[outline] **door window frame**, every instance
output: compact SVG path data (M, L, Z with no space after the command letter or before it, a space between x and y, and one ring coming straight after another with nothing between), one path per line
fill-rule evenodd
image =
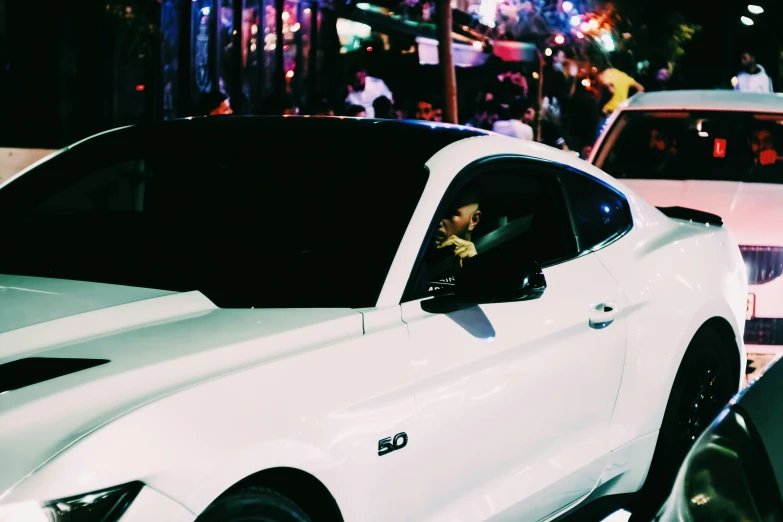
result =
M554 174L554 182L552 186L558 189L562 206L560 210L569 221L571 231L574 236L575 244L575 250L574 254L540 264L542 268L553 266L572 260L583 255L579 248L579 241L576 226L567 196L557 168L567 168L563 165L552 161L511 154L501 154L493 156L482 158L471 163L461 169L451 182L443 195L431 220L404 289L400 303L415 301L427 298L416 295L417 281L421 275L428 249L434 235L440 216L448 210L448 206L462 188L478 177L505 165L514 164L524 173L526 165L528 172L534 171L545 175Z

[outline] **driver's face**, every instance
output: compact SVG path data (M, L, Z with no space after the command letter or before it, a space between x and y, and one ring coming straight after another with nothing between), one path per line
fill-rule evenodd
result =
M744 53L741 57L741 63L743 68L747 73L753 70L756 63L755 58L748 53Z
M479 204L470 204L461 207L450 212L440 222L436 233L435 246L439 246L447 239L452 236L456 236L462 239L468 239L471 231L477 226L480 218Z
M656 149L662 151L666 149L667 144L665 135L657 130L653 129L650 134L649 149Z
M767 130L757 130L752 133L750 143L754 154L758 155L761 151L774 149L774 143L772 133Z

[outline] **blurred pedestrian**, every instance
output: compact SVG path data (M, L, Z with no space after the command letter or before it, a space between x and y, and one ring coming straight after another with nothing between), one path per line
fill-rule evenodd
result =
M623 103L629 98L631 90L633 88L637 94L645 91L644 86L640 84L637 80L630 76L622 70L609 64L599 74L598 79L611 90L612 96L608 102L603 107L603 111L606 116L611 114ZM618 56L616 60L628 62L627 56ZM622 67L622 63L618 66Z
M373 109L375 114L375 118L386 119L396 119L396 114L394 110L393 104L391 100L385 96L378 96L373 102Z
M756 58L754 54L746 51L741 56L742 71L737 76L737 82L734 89L743 92L768 93L774 92L771 78L767 74L764 68L756 62Z
M364 68L359 68L354 73L352 81L348 86L348 94L345 101L346 105L359 105L365 107L366 116L372 118L375 116L373 105L373 101L380 96L384 96L393 102L394 99L390 90L382 79L369 76Z
M528 108L526 103L521 100L515 100L509 107L507 111L507 119L500 119L492 124L492 130L497 133L512 137L533 141L534 137L533 128L522 121Z
M587 158L598 133L600 122L602 118L602 112L600 102L600 92L595 89L593 81L587 74L577 79L573 96L569 99L564 120L565 129L571 149L579 152L581 157Z
M496 100L492 99L487 102L486 107L486 120L487 130L491 130L495 122L499 120L503 108L500 103Z
M669 67L661 67L656 74L655 81L656 79L654 90L665 90L669 89L669 85L671 78L671 73Z
M423 98L417 103L415 115L415 119L425 121L442 122L442 108L432 98Z
M466 126L472 127L485 130L491 130L492 126L488 122L488 102L484 101L484 99L480 99L475 106L473 117L466 123Z

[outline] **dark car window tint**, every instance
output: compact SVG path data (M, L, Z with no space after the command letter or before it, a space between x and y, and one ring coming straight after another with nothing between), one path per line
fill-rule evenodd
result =
M463 187L456 188L465 181L459 178L438 211L442 216L434 221L434 228L424 247L423 259L406 295L406 300L416 299L444 291L459 278L460 267L453 248L436 249L437 242L442 240L446 225L441 226L442 219L449 219L466 200L465 194L478 195L481 218L469 236L479 256L489 251L501 252L505 256L516 256L522 261L533 260L545 266L576 255L576 242L556 175L552 172L540 171L530 162L498 161L485 167Z
M174 122L157 129L128 129L108 134L78 145L14 181L0 191L0 212L4 225L4 254L0 258L0 273L82 280L179 291L200 290L221 307L373 307L427 179L424 163L443 146L466 136L416 128L374 126L362 122L335 127L335 122L286 122L269 126L241 122L205 125L197 122ZM409 136L406 154L389 154L390 143Z
M710 180L783 184L783 115L716 110L712 111L627 111L622 114L609 132L597 156L596 165L613 176L621 178L684 180Z
M624 233L632 227L632 217L628 203L623 195L598 180L588 176L565 170L561 175L561 179L567 194L571 211L579 238L579 246L581 251L589 250Z

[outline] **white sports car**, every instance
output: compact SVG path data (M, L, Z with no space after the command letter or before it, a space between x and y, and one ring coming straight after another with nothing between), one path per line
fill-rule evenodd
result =
M639 491L655 510L668 492L682 455L742 383L745 356L742 339L748 278L738 247L717 216L680 208L656 209L600 170L566 153L537 144L452 126L352 119L207 117L111 131L71 146L16 176L0 189L0 423L0 522L143 522L532 520L554 519L598 497Z
M778 353L783 343L783 231L780 224L783 219L783 96L720 90L708 91L647 92L633 97L617 111L593 150L591 162L611 175L620 178L643 198L657 206L682 206L720 215L735 235L748 268L749 288L746 317L745 342L750 353Z

